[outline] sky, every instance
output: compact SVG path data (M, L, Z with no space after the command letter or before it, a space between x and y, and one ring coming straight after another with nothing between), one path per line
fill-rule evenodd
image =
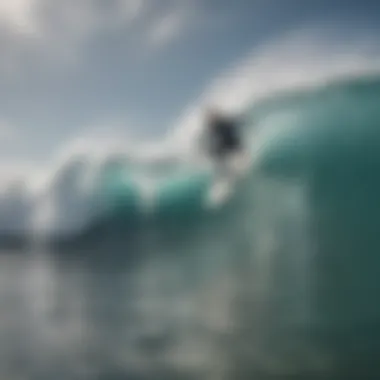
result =
M293 31L312 25L322 30L327 27L340 31L346 40L364 30L376 32L380 8L376 1L254 0L73 0L0 0L0 159L5 160L47 160L62 146L79 136L117 134L159 138L176 121L191 104L195 104L217 79L223 77L224 73L271 40Z

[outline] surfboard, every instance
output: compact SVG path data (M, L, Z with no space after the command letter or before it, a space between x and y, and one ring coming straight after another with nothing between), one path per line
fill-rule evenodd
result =
M228 160L222 174L220 175L216 175L216 178L213 182L207 194L206 200L207 206L213 208L219 206L228 201L230 197L234 192L236 186L240 179L242 179L249 169L250 163L249 156L245 153L240 153L232 157Z

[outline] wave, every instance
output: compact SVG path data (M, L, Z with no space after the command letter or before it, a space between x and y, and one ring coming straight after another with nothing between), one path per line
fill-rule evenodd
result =
M37 235L42 236L76 236L108 226L123 226L123 230L143 227L166 228L174 225L178 228L190 224L197 226L209 223L210 219L216 220L224 213L238 215L250 201L252 190L261 175L291 176L312 175L313 170L326 164L347 165L346 159L350 156L350 165L355 166L356 156L373 166L380 158L376 150L380 117L378 105L380 94L380 76L371 73L376 66L369 58L365 65L349 67L346 60L340 71L339 64L331 65L330 75L326 75L325 64L320 72L314 68L307 73L309 80L304 81L306 67L299 66L300 74L297 78L295 66L291 79L275 82L272 70L265 75L255 67L250 72L260 73L261 83L267 79L273 86L268 85L266 91L244 89L245 101L240 97L240 106L244 104L245 133L251 152L255 158L253 167L248 179L224 208L211 212L204 207L203 199L212 181L212 172L197 151L201 123L191 114L192 126L187 122L190 115L177 129L161 142L154 144L146 144L134 149L119 140L101 141L82 140L70 146L42 176L37 171L29 170L30 179L23 174L17 178L5 180L0 197L0 231L3 236ZM230 98L218 99L209 96L213 103L224 105L231 104ZM268 62L268 53L265 59L261 56L256 61Z

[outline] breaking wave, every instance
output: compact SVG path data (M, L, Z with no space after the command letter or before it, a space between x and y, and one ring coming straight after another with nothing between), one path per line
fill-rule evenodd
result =
M8 165L4 170L2 191L0 195L0 232L4 235L77 236L101 223L127 223L132 226L149 224L161 228L171 220L178 224L205 220L234 207L234 202L241 204L248 203L260 175L271 173L281 176L307 174L311 164L322 166L326 157L341 157L358 154L374 163L380 157L376 152L380 112L378 106L380 95L380 76L376 75L377 61L375 54L343 54L330 48L323 52L318 44L306 56L298 39L290 38L286 44L275 43L256 52L229 75L218 81L195 106L191 108L161 142L136 146L131 141L82 139L67 147L57 156L50 169L21 168L19 177ZM202 105L212 102L229 111L242 113L244 117L244 133L254 159L249 177L227 205L213 213L204 207L204 197L212 181L212 170L196 149L199 145ZM278 66L279 60L284 57L288 59ZM6 169L11 171L11 180L6 175ZM313 46L313 38L306 45Z

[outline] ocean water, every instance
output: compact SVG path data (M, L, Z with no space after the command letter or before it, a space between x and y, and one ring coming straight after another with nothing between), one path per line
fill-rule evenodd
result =
M52 186L54 197L41 214L31 212L33 201L23 208L10 198L3 215L11 220L28 220L25 215L33 215L33 224L44 227L25 235L15 228L4 236L0 259L0 379L111 379L336 379L380 377L380 305L378 298L380 287L380 127L380 78L372 76L326 83L309 89L285 91L255 102L247 109L245 135L254 157L250 172L226 204L215 210L205 209L203 199L212 181L212 173L199 167L180 165L162 168L163 173L147 182L135 181L142 171L123 159L111 160L97 170L89 188L82 183L87 163L80 159L58 173ZM66 225L64 239L47 239L45 232L55 224Z

